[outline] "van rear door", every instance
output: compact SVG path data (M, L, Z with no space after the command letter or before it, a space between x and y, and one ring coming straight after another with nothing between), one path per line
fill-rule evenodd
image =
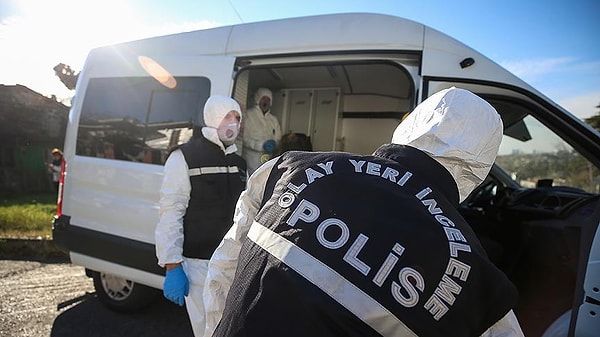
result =
M170 147L183 143L191 137L192 122L196 122L208 97L214 94L230 95L235 57L175 55L161 50L152 54L139 52L134 48L122 45L99 48L91 52L81 73L66 134L65 155L67 166L64 188L63 217L55 224L54 239L71 252L71 259L74 264L82 265L91 270L115 274L130 280L158 288L163 285L159 276L165 272L157 265L154 248L154 231L158 218L158 202L164 161Z

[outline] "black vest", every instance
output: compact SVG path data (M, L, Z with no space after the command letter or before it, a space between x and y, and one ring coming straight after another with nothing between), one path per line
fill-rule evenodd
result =
M235 205L240 194L245 187L246 177L246 163L240 156L234 153L226 155L217 145L200 136L180 146L188 166L191 185L190 199L183 221L184 233L183 256L194 258L209 259L227 231L231 227Z
M243 245L235 278L227 298L224 313L214 336L394 336L415 334L421 336L479 336L509 311L516 303L516 290L504 274L489 261L476 236L457 211L458 191L454 180L442 166L422 152L413 148L396 145L386 145L377 150L374 156L361 156L344 153L322 153L290 152L282 155L268 178L262 207Z

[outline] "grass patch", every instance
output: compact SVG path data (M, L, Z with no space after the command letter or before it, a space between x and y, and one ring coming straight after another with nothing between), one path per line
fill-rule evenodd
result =
M6 197L0 198L0 237L11 238L51 238L52 220L56 212L56 195L51 192L46 194L35 194Z

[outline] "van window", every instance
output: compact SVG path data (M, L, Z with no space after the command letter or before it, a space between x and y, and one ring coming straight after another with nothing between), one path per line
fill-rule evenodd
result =
M532 188L541 186L545 183L551 186L566 186L592 193L600 193L599 169L594 165L551 130L531 115L527 115L516 123L508 126L503 137L496 163L523 187Z
M195 119L200 116L204 105L210 94L210 80L204 77L176 77L176 87L172 89L163 86L151 77L90 78L83 102L77 138L76 155L159 164L163 164L169 149L191 139Z

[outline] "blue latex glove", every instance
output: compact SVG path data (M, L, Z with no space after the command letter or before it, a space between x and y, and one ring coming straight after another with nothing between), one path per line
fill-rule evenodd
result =
M185 274L181 265L180 265L166 272L166 275L163 286L163 293L165 297L176 304L180 306L184 306L184 297L189 294L189 282L187 277Z
M276 143L274 140L270 139L270 140L265 141L263 145L263 150L267 153L272 153L274 152L276 147Z

